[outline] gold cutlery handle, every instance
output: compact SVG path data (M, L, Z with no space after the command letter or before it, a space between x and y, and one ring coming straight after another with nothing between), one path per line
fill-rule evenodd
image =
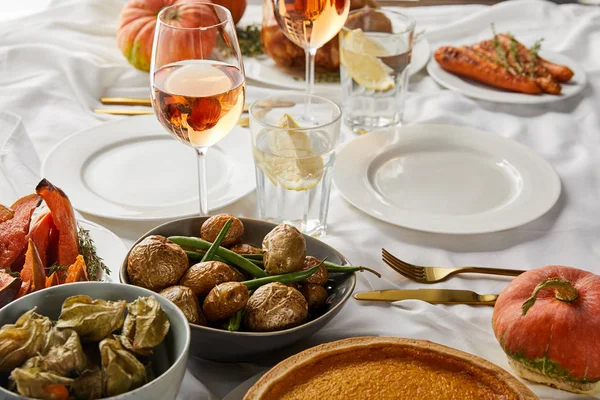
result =
M135 109L128 110L120 109L94 109L95 114L96 113L102 114L119 115L128 116L143 115L147 115L154 114L153 110Z
M136 98L114 97L104 97L100 99L100 100L103 105L117 105L140 106L151 106L151 100L147 98Z
M480 267L470 266L461 267L457 272L464 273L475 273L495 275L508 276L518 276L526 271L521 270L517 270L496 268Z

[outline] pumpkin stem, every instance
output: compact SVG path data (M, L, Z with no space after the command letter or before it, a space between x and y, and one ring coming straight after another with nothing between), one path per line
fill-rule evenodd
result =
M554 288L555 290L554 297L559 300L566 302L573 302L578 296L578 291L568 280L561 278L551 278L543 281L536 286L530 298L525 301L522 306L522 315L525 316L528 311L534 304L540 291L546 288Z

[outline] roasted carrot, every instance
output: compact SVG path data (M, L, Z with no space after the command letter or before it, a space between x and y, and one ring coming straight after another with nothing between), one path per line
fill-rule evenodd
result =
M0 223L1 223L13 218L14 216L14 212L10 209L2 205L0 205Z
M522 75L513 75L505 68L491 61L479 56L471 49L467 47L455 47L445 46L437 49L434 54L434 58L442 68L452 73L472 79L492 86L517 92L532 94L540 94L542 91L536 83L530 77Z
M46 269L48 266L47 261L48 251L50 243L50 234L54 224L52 214L49 212L39 216L32 224L29 234L29 238L33 240L43 265Z
M53 286L59 285L60 283L59 275L58 275L56 271L54 271L50 276L46 278L45 283L45 287L47 288Z
M25 263L20 273L21 278L24 282L26 281L30 282L30 285L28 293L43 289L45 286L46 276L44 268L37 250L32 240L29 238L28 247L25 256Z
M85 281L89 280L87 273L87 268L84 260L82 255L78 255L76 259L75 263L69 266L66 277L63 283L69 283Z
M59 233L57 263L60 265L70 265L74 263L79 253L78 244L78 235L77 224L72 206L68 198L62 190L55 186L45 179L43 179L36 188L36 192L43 198L50 210L56 227Z
M0 223L0 268L10 268L13 270L20 270L22 266L22 261L17 263L17 259L23 256L27 246L27 237L32 215L35 209L41 202L41 198L35 194L31 194L17 200L10 208L14 213L13 218Z

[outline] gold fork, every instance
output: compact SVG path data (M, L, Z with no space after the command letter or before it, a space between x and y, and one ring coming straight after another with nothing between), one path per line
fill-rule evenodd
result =
M413 280L420 283L436 283L444 280L453 275L460 273L477 273L508 276L517 276L526 271L518 270L493 268L469 266L450 268L433 267L414 265L398 259L386 250L382 248L382 258L385 263L397 272L409 279Z

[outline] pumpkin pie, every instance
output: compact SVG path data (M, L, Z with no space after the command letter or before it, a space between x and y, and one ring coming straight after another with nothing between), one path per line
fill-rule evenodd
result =
M495 400L532 400L537 398L526 386L505 370L481 358L428 341L388 337L358 337L320 345L297 354L281 362L263 376L247 393L243 400L352 399L400 399Z

